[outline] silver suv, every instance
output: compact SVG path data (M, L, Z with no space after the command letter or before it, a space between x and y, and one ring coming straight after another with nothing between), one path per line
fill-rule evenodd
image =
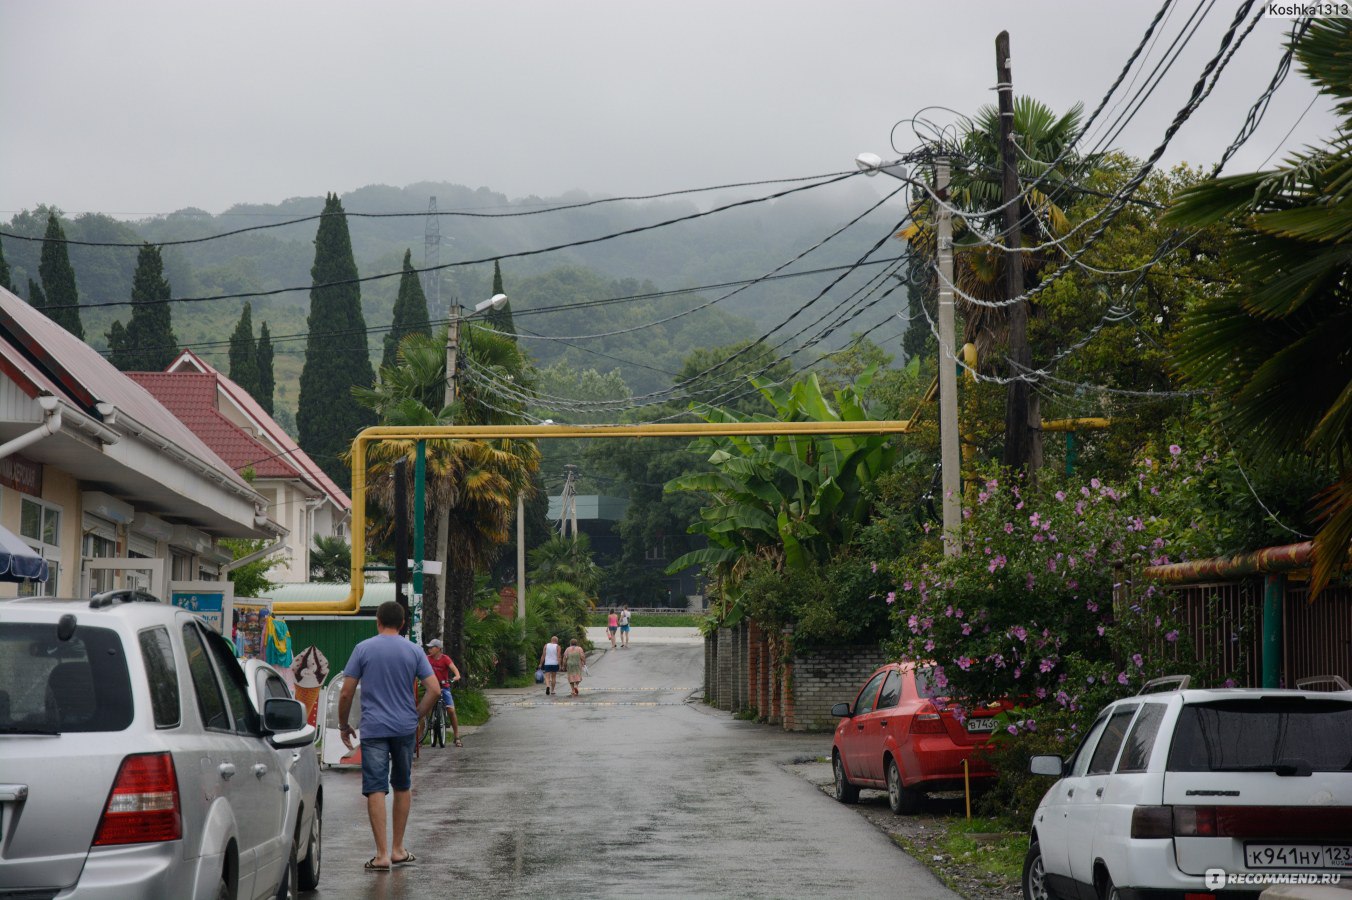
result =
M1030 900L1060 897L1128 898L1201 898L1237 894L1253 897L1266 884L1288 879L1327 883L1352 879L1352 694L1342 680L1337 691L1262 689L1189 690L1186 675L1151 682L1141 695L1107 705L1070 759L1037 755L1029 762L1032 773L1057 776L1035 813L1023 877L1024 896Z
M259 716L231 644L196 616L140 592L115 591L85 601L40 599L0 601L0 895L30 898L258 898L288 895L295 866L295 806L288 806L279 748L307 745L313 738L302 703L289 699L267 699Z

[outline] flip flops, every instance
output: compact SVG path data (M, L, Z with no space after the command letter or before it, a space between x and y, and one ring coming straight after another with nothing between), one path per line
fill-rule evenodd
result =
M410 850L405 857L401 859L392 859L392 865L397 866L408 864L416 862L416 857Z
M376 864L376 857L373 857L365 863L364 868L365 870L375 872L389 872L391 867L388 865L380 865Z
M461 739L456 738L453 743L455 747L459 748L463 748L463 743Z

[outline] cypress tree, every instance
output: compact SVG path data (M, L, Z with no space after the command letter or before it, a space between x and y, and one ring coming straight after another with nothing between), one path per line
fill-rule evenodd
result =
M397 351L399 343L410 333L416 332L431 336L431 330L426 297L418 276L411 263L411 250L406 250L398 293L393 311L393 320L391 330L384 338L384 352L381 363L382 367L391 368L397 364Z
M262 322L257 347L257 360L259 391L253 396L270 416L274 411L273 396L275 391L274 354L267 322Z
M83 340L84 334L79 307L79 299L74 270L70 264L64 232L54 211L49 214L46 231L42 244L39 271L49 317L75 336Z
M171 310L167 301L171 295L170 286L163 274L163 262L160 249L147 243L140 249L133 281L131 316L124 330L127 349L126 367L115 362L119 369L139 371L161 371L171 363L177 354L178 343L172 327ZM111 330L108 335L111 350L113 337Z
M16 293L15 289L11 281L11 273L9 265L4 256L2 244L0 246L0 287L12 293Z
M251 316L251 304L246 302L236 327L230 338L229 357L229 377L256 398L259 393L259 374L257 348L253 334Z
M136 354L128 338L128 332L120 320L115 320L106 334L110 352L108 358L109 362L121 371L137 371L135 358Z
M485 315L485 320L489 327L497 331L512 335L516 334L509 300L501 309L490 309ZM499 261L495 260L493 286L491 296L505 293Z
M28 288L29 302L31 306L37 309L44 309L47 304L45 295L40 285L31 278L28 278Z
M301 445L337 484L347 487L351 476L341 457L357 433L375 422L374 414L358 403L351 390L355 386L370 387L375 380L365 339L366 329L350 236L343 208L336 194L328 195L316 236L306 354L300 379L297 419Z

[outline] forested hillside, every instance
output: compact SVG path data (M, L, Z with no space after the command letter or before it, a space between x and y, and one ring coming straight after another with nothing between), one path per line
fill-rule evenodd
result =
M659 200L610 202L557 211L542 210L599 199L578 193L552 198L520 198L447 183L423 183L404 187L368 186L342 196L361 277L398 274L404 252L411 249L415 266L423 265L428 198L437 197L441 265L501 257L505 284L525 347L541 367L560 362L604 372L618 369L634 394L665 387L692 347L721 345L769 330L818 293L836 273L780 279L746 289L712 307L681 314L737 290L736 285L677 295L662 292L754 279L775 270L876 204L881 196L873 185L854 180L630 235L537 255L530 251L610 235L797 187L789 183ZM245 300L212 298L289 288L299 289L252 299L254 320L268 323L275 347L278 407L292 411L304 347L316 220L213 238L226 232L318 215L324 198L304 196L273 204L239 204L216 216L195 208L130 222L93 212L62 218L68 240L164 244L164 269L174 297L174 328L179 340L224 367L227 344ZM136 248L74 246L70 246L88 342L104 350L112 321L128 317L127 302L137 255ZM903 207L896 201L882 207L787 270L792 272L846 265L863 255L899 219ZM443 319L452 299L470 307L490 292L492 262L450 266L428 284L433 320ZM398 277L364 281L361 294L373 358L378 362L383 328L390 322ZM24 296L28 279L36 279L40 243L7 237L2 245L16 288ZM17 213L2 231L41 238L48 208ZM896 312L896 304L881 304L838 336L864 330ZM571 341L543 341L532 336L579 337ZM595 304L548 314L545 308ZM875 256L897 255L889 246ZM596 339L586 335L626 332Z

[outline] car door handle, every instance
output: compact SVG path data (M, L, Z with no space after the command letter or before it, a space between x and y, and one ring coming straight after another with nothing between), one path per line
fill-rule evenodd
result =
M883 719L880 723L880 727L884 727L884 728L888 726L888 721Z
M1095 795L1100 798L1102 797L1104 791L1105 790L1101 787L1096 790Z
M222 763L218 768L219 773L223 779L228 780L234 776L236 770L233 764L229 763Z
M269 770L268 766L262 763L253 765L253 771L256 777L260 778L266 775Z
M1073 797L1073 796L1075 792L1074 788L1069 788L1066 795L1068 797Z

